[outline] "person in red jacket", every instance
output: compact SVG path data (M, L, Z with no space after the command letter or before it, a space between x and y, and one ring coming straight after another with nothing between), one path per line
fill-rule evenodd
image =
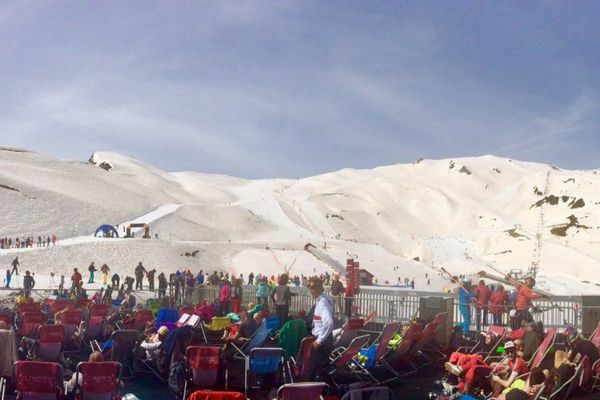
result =
M486 326L488 323L488 305L492 292L486 285L484 280L480 280L478 286L472 291L476 296L475 306L476 314L476 322L477 332L481 332L481 325Z
M505 305L508 298L508 293L504 289L503 285L498 285L495 291L491 294L489 302L489 311L492 315L493 325L502 326L502 316L505 311Z
M514 285L517 290L517 294L515 306L516 309L515 326L520 327L523 320L530 322L533 322L533 318L529 310L532 306L532 300L543 298L547 299L547 297L535 292L532 290L536 283L535 279L532 277L525 278L524 282L519 282L510 275L506 275L506 279Z
M82 280L82 275L79 273L77 268L74 268L74 272L71 278L72 284L72 289L80 288Z

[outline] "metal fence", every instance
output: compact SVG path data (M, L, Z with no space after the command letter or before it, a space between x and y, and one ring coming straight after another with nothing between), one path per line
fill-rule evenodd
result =
M374 322L379 323L398 322L407 323L419 315L421 298L440 297L453 299L453 324L462 323L457 294L450 293L392 290L373 288L361 288L360 293L353 298L353 311L360 316L365 316L374 310L376 314ZM570 324L577 328L581 326L582 312L583 310L581 296L556 296L551 298L555 304L545 300L535 301L532 313L536 320L541 320L546 327L562 328ZM307 287L290 287L293 295L290 307L290 313L297 314L302 310L308 311L314 303ZM196 290L198 298L212 301L216 298L217 293L214 287L206 286ZM243 303L256 302L256 286L243 286ZM336 313L341 314L344 306L344 298L340 297L336 299ZM513 306L506 306L506 311L503 315L504 324L508 323L508 312ZM472 319L472 328L475 329L475 310L471 307ZM329 294L329 287L324 290ZM488 318L491 323L491 315Z
M407 323L420 314L420 303L422 298L453 298L453 323L458 324L462 322L457 295L453 293L427 292L384 288L361 288L360 293L353 298L353 312L360 316L364 316L375 310L376 316L373 322L380 324L391 322ZM582 296L555 296L551 298L560 308L556 307L550 302L546 300L535 301L533 311L534 319L542 321L546 327L562 328L570 324L577 328L582 327L582 316L585 311L592 311L600 317L600 306L582 307ZM302 310L309 311L314 302L307 287L290 287L293 295L290 307L290 314L297 314ZM188 299L190 303L197 304L206 299L210 302L214 301L218 294L216 286L203 285L195 288L192 296ZM256 294L256 286L245 285L243 289L243 304L257 301ZM158 297L158 291L133 291L141 301ZM5 306L11 303L5 299L14 298L15 291L3 290L0 293L0 306ZM37 289L33 293L34 298L41 300L51 294L50 290ZM339 296L336 300L336 314L340 315L344 309L344 298ZM471 329L475 328L475 313L471 306L472 319ZM504 323L508 323L506 311L503 318ZM330 288L325 286L325 292L329 295Z

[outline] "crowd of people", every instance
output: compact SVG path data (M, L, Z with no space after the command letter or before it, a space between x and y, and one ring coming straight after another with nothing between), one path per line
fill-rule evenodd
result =
M101 336L106 339L121 326L130 326L136 315L145 305L136 291L150 290L165 307L180 305L208 326L218 317L226 319L230 322L218 339L223 343L225 364L233 361L238 350L257 330L269 315L278 317L284 337L287 331L283 328L287 322L298 320L304 322L305 332L314 338L309 379L317 381L327 380L331 369L331 360L336 338L333 329L342 325L342 317L353 318L352 287L343 285L338 274L325 274L313 277L280 275L272 276L251 273L246 276L214 271L206 274L202 269L196 275L189 270L175 272L167 276L138 263L132 276L126 275L123 279L105 263L98 268L93 261L88 267L89 276L85 280L78 268L74 268L67 288L64 274L51 298L72 300L76 304L107 304L109 310L104 320ZM465 395L493 394L500 400L521 400L532 399L551 382L554 388L560 387L576 373L584 356L593 364L599 360L598 345L569 326L560 336L555 351L538 359L536 355L549 333L540 322L535 322L531 311L535 300L550 300L535 289L535 279L528 277L521 282L508 274L504 279L515 290L509 291L500 283L487 283L483 278L475 285L457 278L452 278L459 291L459 311L464 321L454 329L447 351L448 357L445 367L448 374L442 382L444 389L443 398L459 398ZM167 324L142 332L137 351L157 364L174 326ZM307 286L314 301L312 310L299 310L292 316L290 305L295 295L292 287ZM30 301L35 284L34 274L26 270L23 280L23 290L16 300L18 304ZM73 334L72 341L83 345L88 322L84 321ZM215 300L199 299L194 294L198 286L213 291ZM101 272L102 287L88 295L85 283L96 283L96 272ZM22 341L21 354L26 358L35 343L35 339ZM401 342L411 324L400 329L395 340ZM16 257L11 265L16 274L21 264ZM481 337L480 344L470 347L473 337ZM52 316L54 321L61 321L61 309ZM497 328L507 326L511 328L499 336ZM414 322L425 326L428 322L416 318ZM242 286L253 286L253 295L247 290ZM325 286L331 286L327 294ZM72 381L69 387L77 387ZM474 314L475 324L470 320Z
M21 238L17 237L13 238L7 237L0 238L0 249L30 248L37 247L48 247L56 245L58 241L56 234L49 235L38 235L36 239L33 235Z

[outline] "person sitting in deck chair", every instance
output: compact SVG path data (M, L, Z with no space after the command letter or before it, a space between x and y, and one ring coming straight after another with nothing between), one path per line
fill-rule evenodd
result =
M546 378L546 376L541 368L537 367L532 370L526 381L519 379L515 380L511 386L503 391L498 397L498 400L529 400L534 398L541 388Z
M146 350L146 358L155 362L157 361L160 354L160 347L165 338L169 332L169 329L165 326L161 326L156 333L151 336L140 344L140 348Z
M513 342L510 341L505 343L504 347L506 356L502 362L489 364L476 362L464 364L461 371L465 379L458 383L457 388L463 393L467 393L475 387L481 387L487 390L493 386L500 386L504 388L510 387L517 376L528 372L528 367L524 360L517 355L516 348Z
M78 375L74 372L71 379L65 382L65 387L69 398L73 398L75 394L74 392L77 386L81 386L83 379L83 375L81 374ZM88 361L91 362L103 362L104 358L102 353L98 351L95 351L90 354Z
M454 375L459 376L464 375L465 371L465 366L467 366L467 370L472 367L478 365L485 365L484 358L481 354L470 354L459 352L453 352L450 356L449 361L445 363L445 367L448 372ZM480 352L489 352L496 343L499 338L493 333L483 332L480 334L484 337L484 342Z

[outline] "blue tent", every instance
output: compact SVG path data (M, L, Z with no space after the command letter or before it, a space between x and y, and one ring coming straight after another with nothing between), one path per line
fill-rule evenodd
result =
M102 236L108 236L112 231L112 236L115 237L119 237L118 231L117 230L114 226L106 224L104 224L97 228L96 232L95 232L94 236L97 236L99 232L102 233Z

